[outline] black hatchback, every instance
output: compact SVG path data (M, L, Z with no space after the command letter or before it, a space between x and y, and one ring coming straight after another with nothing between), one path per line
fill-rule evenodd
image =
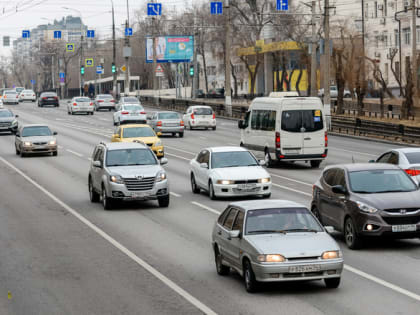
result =
M405 171L395 165L385 164L349 164L347 165L336 165L325 168L321 176L313 187L313 197L311 209L314 214L324 226L332 226L343 233L347 246L352 249L362 246L363 238L372 236L398 238L415 238L420 237L420 194L419 187Z
M59 106L59 99L56 93L52 92L42 92L38 99L38 107L43 107L47 105L51 105L57 107Z

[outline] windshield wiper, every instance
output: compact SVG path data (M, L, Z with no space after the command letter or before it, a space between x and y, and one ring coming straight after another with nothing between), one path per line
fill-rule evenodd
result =
M290 232L312 232L316 233L320 231L313 229L309 229L302 228L298 229L288 229L283 231L287 233Z
M370 194L375 193L377 192L365 191L352 191L355 193L359 193Z
M385 191L381 191L377 193L385 193L400 192L407 192L410 190L389 190Z
M248 234L255 234L259 233L263 234L270 233L280 233L285 234L286 232L287 231L279 230L259 230L255 231L249 231Z

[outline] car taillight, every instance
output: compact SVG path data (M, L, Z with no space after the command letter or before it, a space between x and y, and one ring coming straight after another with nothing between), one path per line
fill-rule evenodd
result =
M216 119L215 113L213 113L213 119Z
M181 120L180 125L180 126L184 126L184 121Z
M99 100L96 102L100 103L105 102L103 100Z
M59 97L55 97L53 98L57 100L58 98Z
M405 171L408 175L412 176L416 176L420 175L420 170L416 169L405 169Z
M325 147L328 147L328 134L326 130L325 133Z
M16 95L16 99L17 98L20 96Z
M35 97L35 94L32 95Z
M73 102L73 106L77 106L77 105L76 101L74 104Z
M41 98L44 100L45 100L48 98L46 97Z
M90 106L93 106L94 105L93 102L90 102Z
M128 111L124 111L120 113L123 115L126 115L130 113Z
M280 149L281 140L280 138L280 134L281 133L277 132L275 134L275 145L276 149Z
M159 121L155 124L160 127L162 126L162 121Z
M140 114L147 114L145 113L147 112L144 111L140 112Z
M114 100L109 101L112 103L113 103L116 101Z
M193 112L191 115L191 119L195 120L193 119L195 119Z

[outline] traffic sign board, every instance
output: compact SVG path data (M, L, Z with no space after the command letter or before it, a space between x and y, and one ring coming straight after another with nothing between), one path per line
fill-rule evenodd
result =
M223 14L223 2L219 1L221 2L211 2L210 5L210 9L211 15L219 15Z
M60 31L54 31L54 39L61 39L62 36L62 32Z
M60 79L64 79L65 77L65 73L64 72L60 72L59 75Z
M87 30L87 37L90 38L94 38L95 36L95 31L93 30Z
M22 33L22 38L30 38L30 31L28 30L23 30Z
M85 63L86 67L92 67L94 66L94 62L93 58L87 58L86 60L85 58Z
M279 11L287 11L288 9L288 0L277 0L277 4L276 9Z
M133 34L133 29L131 28L125 28L125 36L132 36Z
M36 82L35 80L31 79L30 81L33 86Z
M150 16L160 16L162 13L162 4L160 3L148 3L147 8L147 15Z
M156 71L156 73L160 72L164 72L164 71L161 65L159 64L158 64L155 71Z
M66 47L67 52L74 52L74 47L75 47L73 43L68 43L67 42Z
M103 69L104 68L100 65L96 67L96 73L99 74L103 74L104 73Z
M119 69L123 72L125 72L127 69L125 65L124 65Z

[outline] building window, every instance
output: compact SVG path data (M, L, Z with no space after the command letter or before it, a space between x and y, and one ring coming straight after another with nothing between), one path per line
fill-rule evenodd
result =
M388 82L388 74L389 76L388 70L389 72L388 67L388 63L385 63L384 66L384 79L387 84Z
M367 2L365 5L365 18L368 18L368 10L369 6Z
M389 46L388 45L388 33L386 32L384 32L383 37L382 35L384 46L385 47Z
M386 18L387 14L387 7L388 5L387 0L384 0L383 5L384 6L383 9L382 13L383 11L383 16L385 16Z
M374 3L374 17L377 18L378 16L378 5L376 1Z
M399 79L400 73L400 65L399 61L396 61L395 64L395 71L397 75L398 80Z
M395 46L399 46L399 37L398 30L396 29L394 30Z
M416 39L417 43L420 43L420 26L417 26L416 31Z
M410 45L410 39L411 35L410 28L404 28L403 30L403 34L404 44L406 45Z

